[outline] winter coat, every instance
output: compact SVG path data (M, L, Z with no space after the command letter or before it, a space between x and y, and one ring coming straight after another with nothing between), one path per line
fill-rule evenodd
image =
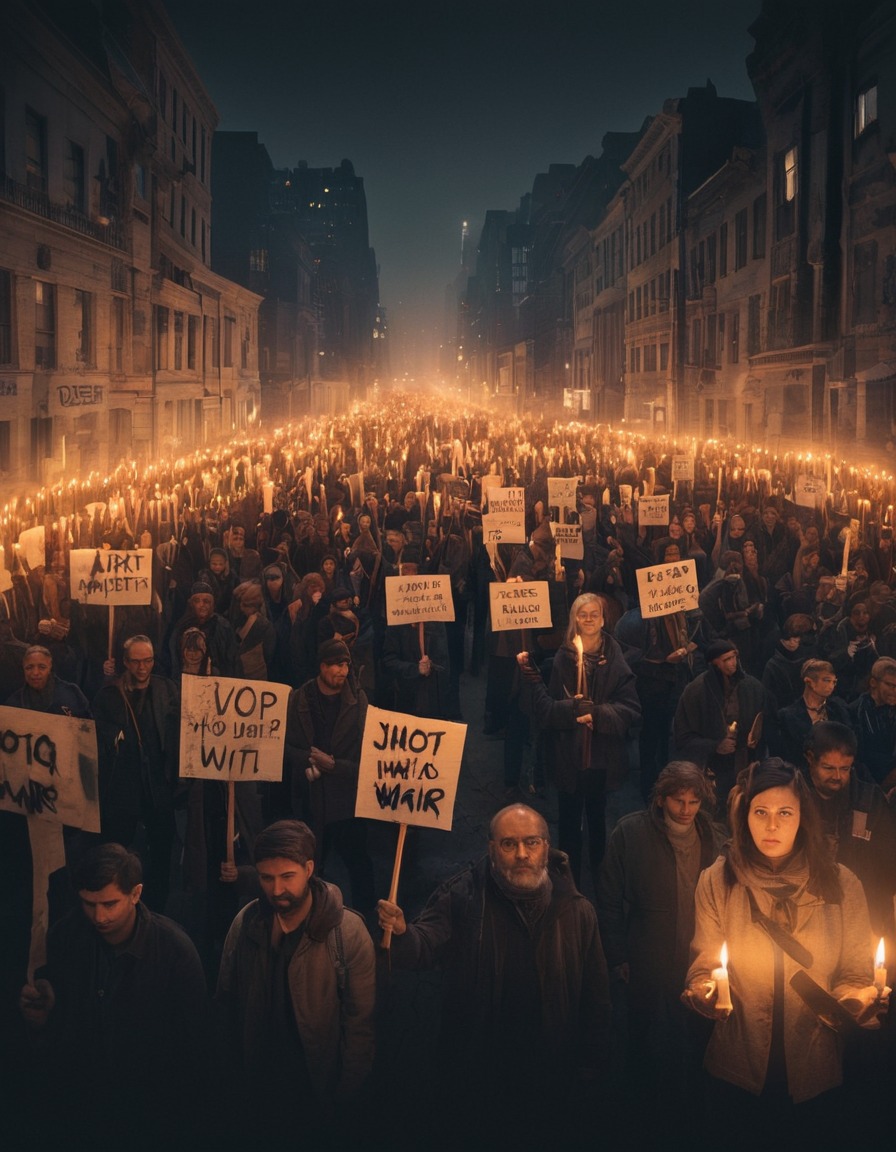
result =
M716 748L726 735L725 702L722 676L713 665L684 688L676 711L673 726L673 737L677 756L717 772L728 768L733 769L738 759L758 758L759 750L747 750L747 741L756 716L764 711L765 695L762 686L758 680L737 670L734 677L738 708L738 726L736 736L736 752L729 757L716 754Z
M372 940L360 915L344 907L339 888L312 876L313 905L300 942L287 967L289 993L310 1079L317 1099L326 1108L355 1097L371 1070L374 1051L375 960ZM242 909L233 922L224 945L215 999L225 1016L230 1039L247 1074L263 1062L260 1047L266 1038L260 1025L266 1018L272 957L273 908L257 899Z
M719 859L699 879L696 892L696 925L687 980L689 985L710 979L712 969L718 966L722 944L727 943L729 976L733 1011L729 1019L715 1023L704 1063L709 1074L759 1096L765 1086L771 1043L776 963L783 966L783 1035L788 1093L799 1104L842 1083L840 1038L811 1011L790 984L791 977L803 967L777 945L753 917L748 894L752 889L761 913L771 915L771 899L762 888L727 882L724 859ZM793 936L811 953L810 977L837 999L873 983L871 933L864 893L856 876L840 866L841 903L827 903L805 886L794 899L798 911Z
M387 628L381 659L381 668L390 678L394 693L394 708L398 711L418 716L444 720L448 703L449 679L449 657L445 627L441 622L431 621L424 624L424 639L426 652L433 666L429 676L422 676L418 668L421 657L418 626L414 624L393 625Z

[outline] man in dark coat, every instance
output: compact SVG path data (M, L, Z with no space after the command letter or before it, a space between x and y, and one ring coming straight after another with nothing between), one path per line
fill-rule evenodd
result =
M673 740L677 756L691 761L714 775L717 789L717 812L724 817L728 794L739 770L758 754L756 750L762 745L762 721L765 705L765 693L760 682L740 669L737 646L731 640L719 639L711 642L706 648L707 670L685 687L676 710L673 727Z
M182 670L180 654L180 638L189 627L198 627L203 631L212 665L220 676L233 676L237 674L237 662L238 644L233 628L228 620L216 612L214 590L211 585L203 581L198 581L192 585L187 611L173 629L169 645L169 652L172 674L179 675Z
M351 678L351 654L341 639L326 640L318 650L319 674L291 693L288 709L284 768L289 776L294 813L308 822L317 840L317 865L320 870L331 847L340 855L349 873L353 905L364 914L371 913L375 903L374 870L367 848L367 821L354 817L361 744L368 704L366 693Z
M419 917L409 926L399 905L381 899L378 906L380 925L391 932L393 965L418 970L441 966L445 971L440 1076L431 1078L438 1087L438 1100L464 1102L440 1113L441 1147L460 1147L459 1133L474 1131L481 1146L544 1147L548 1133L553 1146L580 1146L583 1132L593 1133L601 1119L597 1104L607 1066L609 1013L607 970L593 906L573 885L565 855L551 850L544 817L522 803L502 809L491 821L488 856L437 888Z

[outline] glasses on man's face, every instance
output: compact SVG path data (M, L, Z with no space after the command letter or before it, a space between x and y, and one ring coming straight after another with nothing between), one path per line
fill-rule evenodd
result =
M530 836L521 838L505 837L497 841L498 845L502 852L509 854L514 853L519 845L523 845L527 852L536 852L547 839L541 836Z

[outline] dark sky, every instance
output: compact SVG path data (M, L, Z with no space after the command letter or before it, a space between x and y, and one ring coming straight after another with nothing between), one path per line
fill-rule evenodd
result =
M587 154L598 155L604 132L636 130L646 116L660 111L663 101L711 78L721 95L753 99L744 61L753 44L747 29L759 11L761 0L477 0L214 0L164 0L171 17L219 111L221 129L256 131L276 166L334 166L347 157L365 181L371 239L380 267L380 289L394 335L403 332L407 345L434 346L441 339L444 290L459 270L461 222L469 219L474 243L487 208L514 209L537 175L552 163L579 163Z

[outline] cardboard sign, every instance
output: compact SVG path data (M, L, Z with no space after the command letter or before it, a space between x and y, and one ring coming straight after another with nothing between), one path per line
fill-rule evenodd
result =
M547 481L548 489L548 503L550 507L555 507L576 509L576 496L579 481L577 477L569 477L553 478L549 477Z
M503 488L491 487L488 491L488 512L482 514L483 542L488 543L526 543L525 516L525 490L521 488Z
M670 499L668 494L657 496L642 496L639 500L637 506L637 516L639 526L667 526L670 521Z
M584 559L584 549L582 533L582 526L578 524L557 524L551 521L550 526L555 541L559 549L559 553L562 558L580 560Z
M72 598L83 604L106 606L113 605L145 605L152 601L152 549L120 550L92 549L73 549L70 553L70 585Z
M388 625L434 621L453 621L455 617L450 574L440 575L391 576L385 578L386 600L386 620Z
M794 503L800 506L813 508L821 505L824 501L827 489L824 479L806 474L800 474L795 479L792 496Z
M694 458L691 456L679 455L674 455L672 459L671 477L674 482L687 481L693 481L694 477Z
M548 584L545 580L517 583L493 583L489 585L491 626L493 631L508 631L521 628L548 628L552 627Z
M467 725L418 717L369 707L363 735L355 816L450 831Z
M695 562L691 561L681 561L638 569L636 573L641 612L644 619L662 616L676 612L690 610L698 607L698 587Z
M41 525L23 531L19 534L17 546L20 557L27 563L29 569L33 570L46 564L45 526Z
M94 832L100 831L97 749L94 721L4 706L0 706L0 809Z
M219 677L185 675L181 681L180 777L243 781L280 781L282 775L287 709L291 688L285 685L261 681Z

